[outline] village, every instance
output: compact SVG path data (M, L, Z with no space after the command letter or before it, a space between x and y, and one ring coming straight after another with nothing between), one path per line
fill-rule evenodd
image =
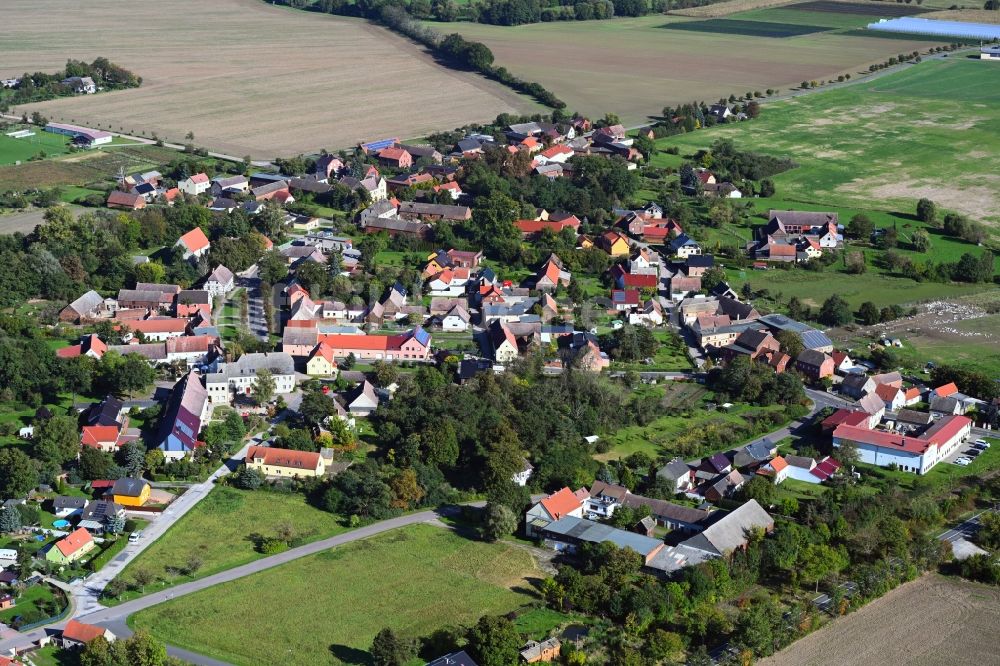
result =
M432 455L419 435L412 454L402 415L424 383L487 394L496 381L522 382L538 391L584 374L627 403L635 393L682 385L712 391L696 409L723 415L748 404L785 409L766 432L691 455L611 456L599 446L616 428L559 434L587 459L571 473L554 472L551 458L526 443L500 452L472 453L461 442L443 473L491 517L511 514L494 538L515 539L570 563L609 545L638 554L637 574L667 582L765 545L798 503L776 497L783 484L808 498L881 479L872 469L921 477L942 466L965 468L990 451L992 398L966 394L944 375L911 376L873 362L872 349L840 348L816 326L756 305L753 291L731 288L725 258L659 203L611 208L611 215L525 205L483 184L485 171L551 185L564 180L595 193L636 171L647 135L577 116L566 122L517 122L491 133L470 131L448 150L392 139L360 144L354 154L321 154L301 172L250 170L245 175L188 170L182 179L154 171L121 175L105 206L125 216L162 211L203 221L166 240L156 257L134 255L136 279L116 290L92 288L63 301L55 325L75 340L54 350L59 367L129 376L116 393L68 406L73 432L67 437L64 416L42 406L15 433L36 448L56 439L69 451L43 481L26 473L3 487L21 490L4 498L0 620L12 628L0 638L8 654L0 663L30 663L32 651L81 647L100 637L116 640L108 620L83 622L126 588L105 566L120 570L162 535L218 481L248 490L266 487L348 490L337 484L389 455L395 512L417 511L428 487L408 496L396 483L412 460ZM743 261L761 272L843 253L846 229L836 212L771 209L746 248ZM713 200L742 198L741 189L698 167L683 194ZM565 636L533 634L518 653L525 663L557 660ZM81 147L111 141L109 133L53 122L44 131L71 135ZM333 508L359 525L392 516L356 510L347 498ZM325 218L302 207L347 199L349 215ZM706 109L721 122L746 122L744 110L723 104ZM838 586L844 561L806 580ZM458 650L429 664L475 664L467 652ZM461 477L478 464L501 470L500 478ZM813 545L838 562L847 551L824 543ZM954 553L987 552L963 538ZM229 235L224 229L249 223L250 233ZM222 246L240 265L217 262ZM749 396L748 386L765 386L764 395ZM69 618L54 634L43 627Z

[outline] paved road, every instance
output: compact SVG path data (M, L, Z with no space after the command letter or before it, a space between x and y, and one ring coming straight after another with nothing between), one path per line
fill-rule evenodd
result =
M984 512L980 512L956 526L945 531L937 537L939 540L951 543L961 539L970 539L976 535L980 527L980 517Z

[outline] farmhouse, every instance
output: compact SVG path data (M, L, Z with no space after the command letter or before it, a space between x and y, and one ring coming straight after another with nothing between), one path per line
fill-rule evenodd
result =
M181 246L184 252L182 258L187 259L192 257L199 258L208 252L210 247L210 243L207 237L200 227L195 228L181 236L178 240L175 245Z
M332 347L324 342L317 345L317 346L308 360L306 366L306 373L311 376L336 376L338 368L334 355Z
M206 279L204 285L204 289L214 297L220 297L224 296L234 288L234 275L228 268L220 264L215 269Z
M527 511L525 517L525 534L530 538L547 525L564 517L583 517L583 500L590 496L585 488L575 493L566 486L558 491L542 499Z
M380 403L380 400L372 384L365 379L345 395L345 402L350 413L355 415L367 417L377 409Z
M248 449L245 461L247 468L259 471L266 476L287 478L294 477L319 477L325 474L325 463L320 453L260 446L253 446Z
M198 173L182 180L178 181L177 187L182 192L192 196L196 196L207 192L211 187L211 182L206 173Z

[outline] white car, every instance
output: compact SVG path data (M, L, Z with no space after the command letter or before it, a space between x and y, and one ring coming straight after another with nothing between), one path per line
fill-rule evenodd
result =
M961 457L954 460L954 464L961 466L967 466L972 462L970 458L965 457Z
M132 544L137 543L144 533L141 530L131 533L128 538L128 542Z
M974 443L977 447L989 449L987 448L990 448L990 443L985 440L981 439L977 439Z

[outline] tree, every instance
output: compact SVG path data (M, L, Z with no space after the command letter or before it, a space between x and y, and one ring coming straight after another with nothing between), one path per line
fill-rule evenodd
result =
M483 538L489 541L498 541L501 537L511 535L516 530L518 522L518 518L510 508L504 504L494 503L489 503L485 510L486 515L485 517L483 531Z
M419 484L415 470L411 467L397 472L390 480L389 485L392 490L394 498L391 503L394 508L407 509L418 504L422 500L425 495L425 491Z
M467 650L472 658L481 666L507 666L518 662L521 644L520 635L511 621L504 616L484 616L472 627L468 631L466 636L468 643Z
M836 458L846 467L850 468L857 464L860 460L860 454L857 444L847 439L842 439L837 449Z
M114 515L107 521L106 528L107 532L116 535L121 534L125 529L126 522L124 517L120 515Z
M369 652L375 666L402 666L412 657L412 651L409 644L401 639L389 628L384 628L376 634Z
M868 241L874 229L872 221L864 214L858 213L851 218L848 225L847 230L848 235L858 240Z
M647 651L651 658L668 663L674 663L682 661L684 650L684 640L679 634L661 629L656 629L647 636Z
M287 277L288 273L288 265L286 259L276 250L272 250L265 253L257 262L258 270L258 275L262 281L273 285L279 283Z
M38 474L32 461L22 450L12 447L0 448L0 497L7 498L23 498L38 484Z
M140 591L144 593L145 586L153 582L155 578L150 570L139 567L133 573L133 578L136 585L140 587Z
M87 480L108 479L111 471L115 464L112 456L108 453L92 447L83 447L80 452L80 456L78 464L78 470L82 479Z
M742 495L747 499L753 499L765 507L771 506L775 503L777 496L777 490L772 480L768 477L757 475L741 488Z
M726 281L727 277L726 270L720 266L714 266L706 270L702 275L702 289L706 291L710 291L720 284Z
M836 293L825 300L821 308L819 315L819 321L824 324L830 326L843 326L849 324L853 321L853 314L849 305L844 299Z
M382 388L386 388L399 380L399 371L395 364L379 360L373 364L374 378L377 385Z
M828 576L841 571L850 563L844 552L827 545L819 544L808 544L801 554L801 576L804 581L815 583L817 593L819 582Z
M234 477L233 483L238 488L246 490L257 490L263 482L263 474L258 470L252 469L244 466Z
M881 313L878 307L873 302L867 301L860 306L858 313L858 317L863 324L871 326L881 322Z
M916 209L916 215L921 221L929 225L934 225L936 221L937 211L936 203L928 199L922 198L917 202Z
M42 422L35 436L33 453L36 458L54 466L60 466L67 462L76 458L80 448L79 437L75 420L68 416L56 415Z
M8 506L0 509L0 533L9 533L14 532L20 529L22 525L20 514L17 510L15 506Z
M274 397L276 390L276 383L272 373L268 368L263 368L257 371L256 378L252 391L252 395L255 402L259 405L264 405L270 402Z
M140 440L128 442L121 447L119 451L120 461L128 476L132 478L141 478L145 465L145 450Z
M926 253L931 249L931 239L929 233L923 229L917 229L911 236L911 245L914 251Z
M800 335L794 331L786 330L781 330L776 334L775 339L779 342L781 351L787 354L793 359L797 358L804 348Z

